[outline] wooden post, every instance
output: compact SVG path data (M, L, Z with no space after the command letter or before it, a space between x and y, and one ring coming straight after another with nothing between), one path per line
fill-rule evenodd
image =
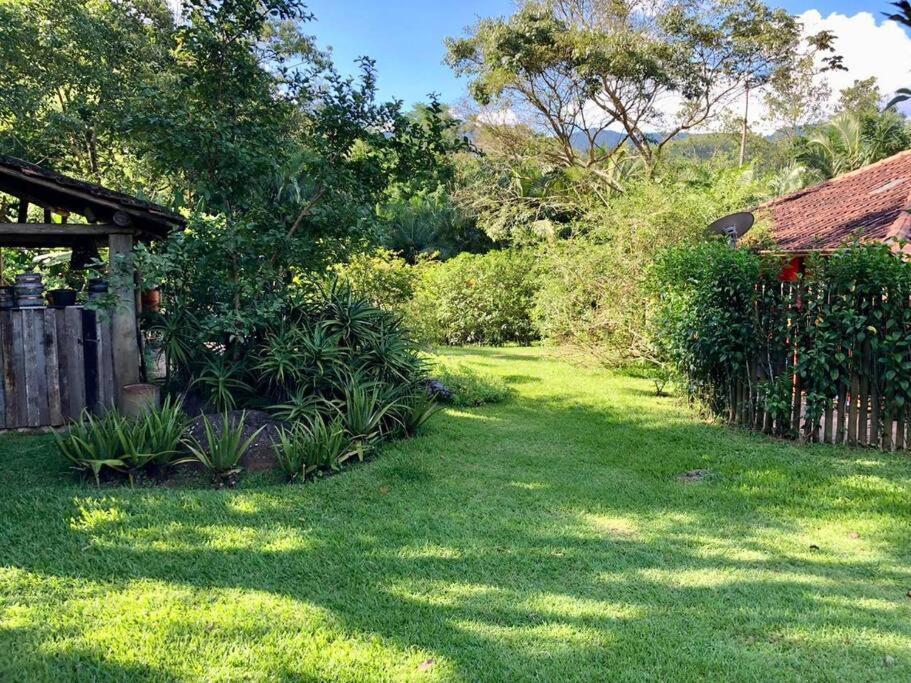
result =
M112 314L112 331L111 338L113 357L115 404L118 408L122 408L122 386L138 383L140 359L136 328L137 323L133 277L131 272L127 278L117 263L125 259L129 260L131 268L132 235L128 234L111 234L109 238L109 258L113 292L118 299Z

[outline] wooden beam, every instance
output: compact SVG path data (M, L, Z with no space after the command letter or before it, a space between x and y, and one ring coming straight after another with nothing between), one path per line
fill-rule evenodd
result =
M123 408L123 386L131 384L139 383L140 353L138 343L134 279L132 272L128 276L123 271L120 261L127 259L132 269L132 236L128 234L112 234L109 238L109 252L111 280L117 300L112 316L112 329L111 340L113 356L115 403L118 408Z
M25 223L27 219L29 203L27 200L20 198L19 203L18 211L18 215L17 219L18 223Z
M51 236L79 237L92 236L98 237L116 234L132 234L132 229L110 224L66 224L44 223L0 223L0 237L7 236L30 236L34 235Z
M35 175L24 173L18 170L0 166L0 177L5 176L24 186L41 187L60 195L66 195L75 201L77 197L83 202L87 199L98 206L103 206L111 209L115 212L121 212L133 222L151 223L159 226L165 234L178 222L169 216L163 215L161 211L125 206L113 199L92 195L84 188L64 186L53 180ZM154 230L149 230L149 234L154 234Z

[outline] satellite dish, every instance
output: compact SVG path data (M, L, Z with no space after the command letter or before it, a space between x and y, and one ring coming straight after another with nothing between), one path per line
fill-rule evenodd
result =
M738 239L748 232L754 223L755 219L753 214L749 212L738 212L718 219L709 225L706 231L708 235L721 235L727 237L730 241L732 246L736 246Z

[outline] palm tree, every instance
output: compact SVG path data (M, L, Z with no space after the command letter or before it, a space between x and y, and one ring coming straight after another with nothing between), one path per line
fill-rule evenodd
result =
M816 169L828 178L857 169L911 147L911 134L904 118L891 108L873 115L865 115L855 112L844 112L836 116L807 139L806 147L799 160L810 168Z

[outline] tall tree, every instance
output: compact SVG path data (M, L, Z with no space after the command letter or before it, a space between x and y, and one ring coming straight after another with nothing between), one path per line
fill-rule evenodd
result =
M828 102L831 95L831 88L826 80L822 77L812 54L807 54L795 59L789 68L777 71L767 84L763 99L766 106L766 120L782 130L793 140L797 138L805 126L819 122L825 118L829 111Z
M799 45L800 27L797 21L782 10L772 10L757 0L734 0L723 2L705 0L646 2L642 0L527 0L511 18L480 20L464 38L448 40L448 61L459 75L468 76L471 93L478 102L513 109L536 129L546 131L558 141L554 162L598 170L621 148L630 144L649 165L654 165L667 143L680 133L701 126L744 91L745 86L763 83L787 63ZM608 129L622 131L614 144L604 147L599 143Z
M872 76L866 79L855 79L853 83L840 91L838 104L835 113L854 112L864 115L874 115L880 111L884 99L876 76Z

